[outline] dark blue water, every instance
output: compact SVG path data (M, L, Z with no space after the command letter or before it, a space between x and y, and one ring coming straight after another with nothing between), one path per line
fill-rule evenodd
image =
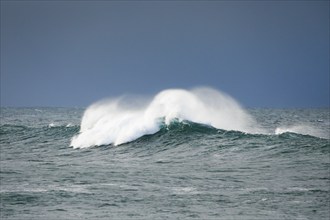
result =
M329 109L249 109L250 113L262 127L272 131L268 134L250 134L237 131L229 131L187 121L175 121L168 126L164 126L155 134L143 136L134 141L117 146L107 145L78 149L70 147L71 138L79 132L83 109L67 108L1 108L0 142L1 146L0 163L0 219L330 219L330 176Z

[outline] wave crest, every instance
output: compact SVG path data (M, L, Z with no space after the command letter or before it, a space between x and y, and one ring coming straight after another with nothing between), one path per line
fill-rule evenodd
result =
M208 125L218 129L230 130L234 130L251 133L255 133L260 132L251 116L245 112L241 106L232 98L228 95L213 89L204 87L191 90L177 89L171 89L162 91L149 101L143 101L128 99L124 97L98 102L88 107L83 116L79 134L73 137L71 141L71 146L75 148L83 148L87 147L112 144L117 145L132 141L144 135L153 134L160 130L163 122L168 125L174 120L186 120L196 123Z
M327 135L323 134L322 130L316 128L311 126L303 125L294 125L296 126L278 127L275 130L275 134L278 135L284 134L287 133L292 133L304 135L315 136L313 137L323 138L327 139ZM328 136L329 138L329 135Z

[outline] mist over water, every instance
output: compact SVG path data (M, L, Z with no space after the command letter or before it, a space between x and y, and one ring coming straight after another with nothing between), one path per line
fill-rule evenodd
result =
M230 96L222 92L205 87L190 90L178 89L170 89L162 91L156 95L151 100L140 102L138 100L132 103L132 99L122 97L98 102L92 105L86 110L82 119L80 134L72 138L71 146L75 148L82 148L92 146L112 144L117 145L134 140L144 135L155 133L160 130L161 124L169 125L174 120L185 120L196 123L204 124L218 129L229 130L233 130L250 133L263 133L253 118Z

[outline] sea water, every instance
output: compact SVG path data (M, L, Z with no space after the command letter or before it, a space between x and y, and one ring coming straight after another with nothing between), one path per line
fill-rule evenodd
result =
M131 98L116 98L95 103L88 108L1 108L0 141L1 146L0 163L0 219L330 219L330 130L329 109L244 109L228 95L206 88L194 90L166 90L153 97L141 100L137 103Z

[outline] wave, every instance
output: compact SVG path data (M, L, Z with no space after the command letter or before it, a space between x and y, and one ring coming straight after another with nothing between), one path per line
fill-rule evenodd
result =
M2 135L13 134L21 132L23 132L29 129L27 126L19 125L15 125L5 124L0 126L0 134Z
M4 139L13 140L24 140L32 138L34 138L37 136L41 137L45 136L50 137L48 136L59 137L71 137L79 131L80 127L79 125L74 125L70 123L66 124L59 124L57 125L51 122L48 126L44 125L45 126L35 126L37 127L30 126L10 124L6 124L0 125L0 130L1 140L6 140Z
M195 124L192 128L197 129L196 124L212 128L227 131L236 131L251 134L274 135L279 135L287 133L293 133L312 136L319 138L329 139L328 135L324 135L323 132L311 126L304 125L285 127L269 128L265 129L260 127L253 118L242 108L238 102L228 95L214 89L204 87L190 90L178 89L172 89L161 91L149 100L133 97L124 96L108 100L103 100L95 103L88 107L84 113L82 119L79 133L72 137L70 146L74 148L84 148L93 146L110 145L118 145L133 141L145 135L154 134L164 128L169 129L174 126L183 126L185 123L189 125Z
M71 123L68 123L64 125L65 124L61 124L51 123L48 125L48 128L57 128L61 127L59 128L64 127L69 128L70 127L74 127L75 125Z
M329 133L328 135L323 132L322 131L322 130L316 128L308 125L295 125L291 126L277 127L275 130L275 135L279 135L289 133L293 133L302 135L306 135L316 137L325 139L329 139Z
M144 135L157 133L161 128L162 124L169 125L174 120L184 121L184 120L206 125L219 129L240 131L250 133L258 133L263 132L257 125L254 119L230 96L214 89L204 87L190 90L178 89L171 89L162 91L148 101L123 97L98 102L88 107L84 113L79 134L73 137L71 141L71 146L75 148L83 148L87 147L112 144L117 145L132 141Z

